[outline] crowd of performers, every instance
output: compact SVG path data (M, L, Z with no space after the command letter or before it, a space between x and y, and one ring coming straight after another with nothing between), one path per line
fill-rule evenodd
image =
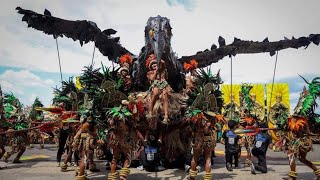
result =
M267 116L261 116L260 112L265 110L255 100L255 95L250 93L251 85L244 84L240 93L242 106L237 105L233 100L233 93L229 104L223 104L220 88L221 80L219 73L214 75L209 71L198 69L196 59L184 64L184 68L190 75L186 76L186 85L182 92L174 92L166 80L166 69L164 61L157 62L154 55L150 55L146 62L146 75L151 85L146 91L136 92L132 91L134 85L130 76L132 61L131 55L124 55L119 59L120 69L102 67L103 74L92 66L87 67L81 76L76 78L76 84L71 80L64 81L61 89L55 89L55 96L53 100L55 107L45 108L37 98L29 110L23 109L20 101L11 94L0 94L0 157L6 162L16 152L13 163L21 163L20 158L30 143L40 143L42 148L47 137L52 137L58 148L57 155L57 160L62 172L66 172L73 156L76 167L76 180L86 179L86 170L99 171L94 162L94 155L98 158L107 158L110 163L110 171L106 179L113 180L119 178L126 179L130 172L130 166L133 160L140 160L140 165L145 165L148 146L159 147L158 152L153 158L157 160L154 170L161 170L163 166L170 166L186 168L189 173L189 179L195 180L202 160L205 167L204 180L215 178L210 169L216 143L220 141L226 145L226 167L229 171L239 167L239 159L242 146L248 151L245 165L251 166L252 173L258 172L267 173L266 152L268 146L287 152L290 165L290 170L287 179L297 179L295 159L297 158L303 163L313 169L316 177L320 180L320 170L305 157L312 148L312 138L318 134L317 129L320 123L319 115L315 113L316 101L320 94L320 78L315 78L301 94L299 102L291 116L281 101L281 95L277 95L277 103L273 104L268 118L272 120L272 124L266 124ZM259 159L257 164L252 163L251 154ZM272 139L268 132L277 134L278 140ZM11 149L5 153L4 145L10 145ZM67 151L66 159L62 159L62 154ZM50 114L50 119L46 118L43 114ZM220 111L223 106L225 111ZM142 169L149 167L138 167Z

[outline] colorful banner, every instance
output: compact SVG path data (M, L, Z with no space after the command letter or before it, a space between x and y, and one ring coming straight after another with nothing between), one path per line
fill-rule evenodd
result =
M287 83L275 83L273 86L273 91L272 88L272 84L268 84L266 85L267 89L267 109L269 113L270 108L270 104L272 108L272 106L277 103L277 99L283 103L288 109L288 113L290 113L290 97L289 84Z
M272 114L275 112L270 111L270 107L272 108L276 108L280 106L288 108L287 109L288 115L290 112L290 102L289 93L290 95L289 89L289 85L286 83L278 83L273 85L272 84L268 84L266 85L267 89L267 102L268 120L268 126L271 128L276 127L275 121L272 117ZM280 137L277 131L270 131L270 135L271 135L274 142L278 142Z
M223 84L222 86L221 84L221 88L223 100L224 102L223 101L222 113L226 112L225 111L225 108L223 108L231 102L231 97L233 97L233 100L237 105L239 109L240 103L240 96L239 96L241 88L241 85L237 84L232 85L232 90L230 85Z
M231 101L231 95L235 96L234 97L234 100L236 104L240 105L240 100L239 93L241 89L241 85L237 84L232 85L232 91L231 89L231 85L228 85L225 84L221 85L221 90L223 95L224 105L226 105L230 103Z
M250 91L250 95L254 95L256 100L261 106L265 107L265 98L264 85L262 84L254 84L252 89Z
M264 119L265 111L265 92L264 85L262 84L254 84L251 90L250 91L250 95L252 99L253 99L255 104L254 103L255 110L257 114L258 117L259 115L259 119L262 120Z

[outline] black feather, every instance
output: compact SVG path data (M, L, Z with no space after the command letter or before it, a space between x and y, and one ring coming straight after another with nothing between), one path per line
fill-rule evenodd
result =
M241 42L241 39L239 39L235 37L234 38L234 42L232 43L236 43Z
M222 37L220 35L218 39L219 47L222 47L226 45L225 39Z
M269 42L268 37L264 39L263 42ZM272 54L271 56L273 56Z
M110 35L116 34L117 31L113 29L107 29L103 31L103 33L109 36Z
M217 49L217 46L213 43L210 49L212 50Z
M50 11L46 9L45 8L44 15L48 16L52 16Z

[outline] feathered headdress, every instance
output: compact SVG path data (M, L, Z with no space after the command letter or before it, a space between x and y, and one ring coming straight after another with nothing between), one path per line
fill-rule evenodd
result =
M133 61L133 59L131 55L129 54L126 54L122 55L119 59L119 63L122 65L126 63L129 63L127 64L132 65Z
M119 70L119 72L123 71L127 71L129 73L130 70L129 69L133 62L133 59L130 54L126 54L122 55L119 59L119 63L121 67Z
M197 69L198 63L195 59L190 60L190 63L188 63L184 62L184 70L187 72L189 72L193 70Z
M307 119L303 117L298 117L292 116L288 118L288 129L294 132L297 132L303 130L305 127L306 129L307 123L308 125L308 121Z
M156 63L156 58L154 54L150 54L146 61L146 67L150 69L151 65L155 63Z

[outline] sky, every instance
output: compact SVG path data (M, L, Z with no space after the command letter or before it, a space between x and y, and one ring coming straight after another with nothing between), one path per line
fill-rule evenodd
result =
M309 34L320 33L320 29L318 8L320 4L318 0L299 1L285 0L270 0L266 1L248 0L226 0L222 1L206 0L141 0L137 1L127 0L92 0L88 1L80 0L57 0L53 1L45 0L12 0L2 4L0 14L0 83L4 92L13 92L26 105L31 105L37 95L45 105L49 105L52 98L53 87L60 87L60 79L58 59L55 41L53 37L27 27L26 23L21 21L22 16L16 13L15 8L19 6L42 14L45 8L54 16L70 20L89 20L95 22L101 30L112 28L118 31L116 35L120 37L120 43L134 54L138 54L144 43L144 28L149 17L159 15L169 17L172 28L172 47L179 57L186 55L191 55L201 50L209 49L213 43L218 44L218 36L225 37L227 44L232 43L234 37L246 40L261 41L268 36L270 42L292 37L308 36ZM310 80L320 75L319 67L320 47L311 44L307 49L288 49L279 52L275 83L290 83L291 110L296 105L299 94L306 83L297 75L299 74ZM268 53L260 54L238 55L233 58L233 83L272 83L275 56L271 57ZM79 43L67 38L58 38L63 77L65 81L71 76L76 76L80 74L84 66L91 64L93 49L93 43L89 43L81 47ZM220 68L222 78L227 85L231 80L230 59L227 57L209 67L216 73ZM112 64L100 52L96 51L94 61L97 68L102 63L108 65Z

